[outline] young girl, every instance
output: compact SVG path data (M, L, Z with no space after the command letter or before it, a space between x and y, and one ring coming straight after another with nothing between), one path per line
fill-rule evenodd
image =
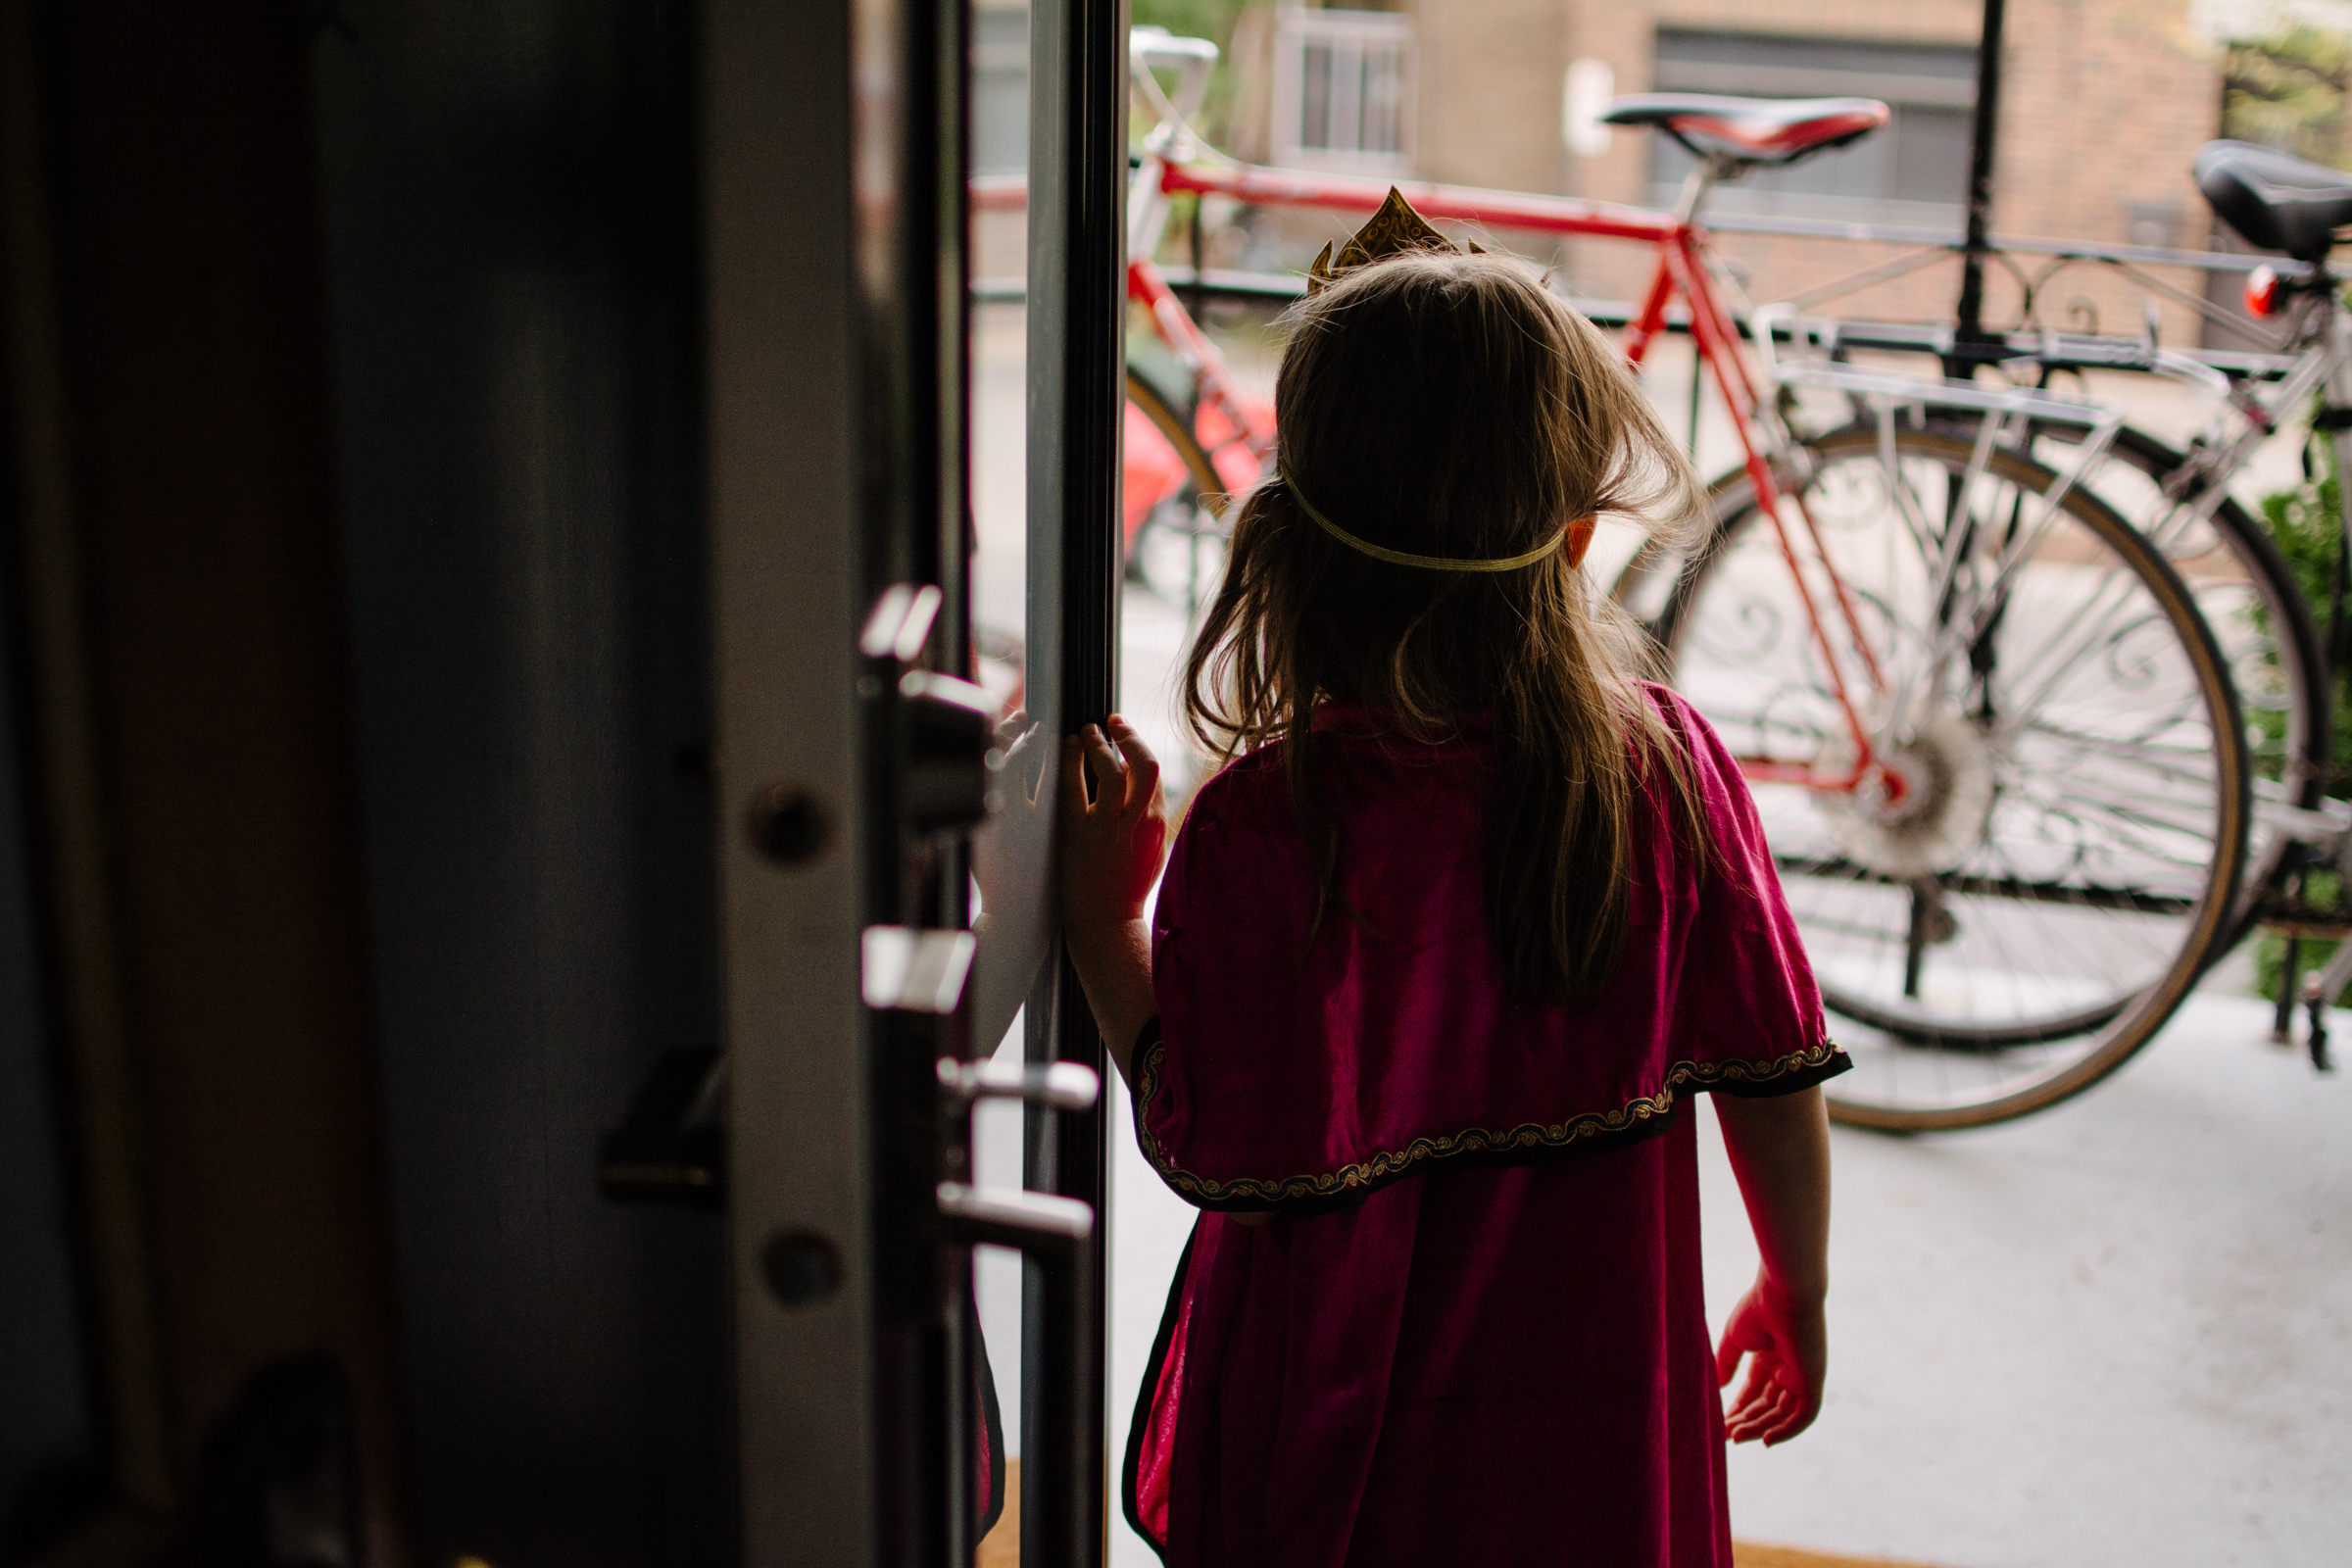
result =
M1200 788L1171 852L1150 932L1141 915L1167 840L1153 758L1119 717L1068 741L1060 813L1066 946L1133 1100L1141 1149L1170 1187L1200 1208L1138 1407L1125 1479L1129 1516L1170 1564L1240 1568L1456 1564L1730 1565L1721 1386L1753 1357L1727 1420L1731 1440L1785 1441L1813 1420L1822 1393L1829 1171L1819 1082L1841 1069L1749 795L1719 738L1672 692L1641 683L1580 563L1598 513L1672 520L1697 502L1688 466L1598 332L1509 262L1456 253L1396 200L1301 309L1278 379L1279 471L1241 508L1226 574L1188 669L1188 717L1229 763ZM1710 1090L1765 1262L1711 1353L1703 1313L1691 1095Z

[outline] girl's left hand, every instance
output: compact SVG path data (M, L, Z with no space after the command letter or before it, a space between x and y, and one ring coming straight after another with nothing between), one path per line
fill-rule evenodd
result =
M1761 1440L1768 1447L1788 1440L1809 1427L1821 1409L1827 1358L1825 1313L1820 1299L1790 1300L1762 1270L1756 1282L1733 1308L1717 1351L1718 1385L1729 1387L1743 1356L1749 1358L1748 1374L1726 1416L1727 1438L1734 1443Z
M1058 817L1060 907L1064 929L1100 929L1138 920L1165 858L1168 830L1159 782L1159 764L1134 729L1114 713L1107 718L1108 737L1094 724L1064 741ZM1086 775L1092 772L1094 800L1088 801Z

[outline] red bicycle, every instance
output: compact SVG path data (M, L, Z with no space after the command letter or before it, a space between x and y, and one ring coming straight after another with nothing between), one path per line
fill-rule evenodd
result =
M1659 668L1722 729L1754 787L1790 902L1859 1069L1834 1088L1841 1118L1897 1128L1968 1125L2035 1109L2094 1082L2160 1026L2227 937L2249 839L2251 760L2230 663L2258 663L2267 622L2219 606L2249 574L2223 570L2191 589L2162 545L2139 534L2082 478L2104 466L2120 420L2112 408L2040 390L1844 374L1824 428L1795 429L1808 405L1747 357L1737 298L1699 218L1715 185L1849 143L1886 123L1887 108L1870 99L1774 101L1652 93L1616 100L1604 119L1672 135L1698 159L1675 213L1427 183L1398 186L1424 218L1523 233L1618 239L1655 252L1649 285L1627 313L1623 348L1638 368L1679 311L1738 443L1739 465L1713 484L1711 537L1688 560L1645 549L1612 590L1654 634ZM1173 509L1202 537L1272 462L1272 412L1242 389L1154 259L1178 199L1368 214L1388 195L1388 181L1247 166L1214 153L1189 126L1215 47L1138 28L1132 44L1137 89L1159 117L1140 145L1131 188L1129 287L1179 385L1131 372L1127 512L1131 545ZM2227 656L2214 626L2235 627Z

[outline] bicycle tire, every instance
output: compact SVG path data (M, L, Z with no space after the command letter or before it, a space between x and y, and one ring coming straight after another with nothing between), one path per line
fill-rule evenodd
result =
M2175 568L2092 491L2070 491L2059 511L2070 530L2058 544L2103 554L2090 566L2109 561L2098 590L2129 577L2123 595L2144 595L2162 626L2163 647L2178 650L2178 670L2166 670L2178 682L2187 681L2187 699L2204 720L2204 732L2190 718L2186 727L2211 749L2211 836L2200 873L2175 866L2183 888L2170 903L2183 918L2158 927L2145 983L2137 975L2092 1003L2071 998L2047 1013L1992 1022L1935 1017L1909 1001L1895 1007L1855 992L1826 970L1822 994L1831 1009L1885 1038L1877 1050L1877 1080L1854 1074L1834 1084L1829 1101L1838 1121L1903 1132L1989 1124L2055 1104L2110 1074L2157 1032L2230 932L2244 865L2251 775L2236 693L2217 640ZM1746 612L1744 607L1710 596L1710 586L1738 556L1740 537L1763 522L1745 472L1733 472L1712 488L1716 527L1702 551L1670 573L1671 592L1651 626L1665 670L1678 677L1691 677L1691 647L1700 616ZM2061 884L2030 884L2026 878L1933 873L1900 881L1883 871L1849 877L1844 871L1820 883L1849 889L1908 889L1913 911L1904 959L1915 965L1929 945L1953 939L1919 936L1919 905L1946 910L1964 898L1976 898L1970 919L1983 919L1983 907L2067 907L2071 915L2115 908L2118 927L2163 903L2130 889L2114 901L2098 902L2099 889L2081 889L2070 896ZM1811 440L1788 469L1806 474L1806 490L1820 507L1825 475L1866 472L1880 463L1880 433L1874 428L1850 428ZM1975 444L1950 430L1908 428L1895 435L1899 472L1909 476L1924 465L1956 488ZM1995 491L2008 486L2023 514L2023 496L2044 496L2057 480L2049 468L2008 452L1996 452L1986 465ZM2033 811L2033 793L2016 778L2001 778L2001 760L1987 740L1982 769L1998 781L1988 786L1982 836L1988 845L2000 811ZM1617 587L1620 597L1639 597L1642 586L1660 577L1660 561L1638 559ZM1901 618L1890 611L1901 595L1890 584L1881 600L1872 600L1888 631L1888 656L1895 654ZM1805 942L1817 956L1838 948L1832 936L1851 936L1851 931L1824 931L1817 913ZM1916 1091L1886 1089L1909 1062L1930 1062L1906 1068L1914 1079L1943 1079L1939 1090ZM1784 867L1812 867L1816 878L1833 860L1791 854L1775 844ZM1976 1087L1949 1089L1959 1061L1978 1066ZM2046 581L2060 581L2071 566L2063 559L2035 568ZM1801 810L1825 814L1821 792L1800 789ZM2134 602L2133 615L2117 639L2150 623ZM1988 620L1994 628L2005 624L2011 589ZM1741 720L1727 712L1709 712L1719 725L1738 730ZM2165 757L2197 756L2197 769L2206 766L2205 754L2166 748ZM2129 753L2115 749L2104 758L2113 766L2129 765ZM1963 738L1944 745L1964 762L1969 745ZM1737 680L1753 676L1746 666L1726 665ZM2059 771L2055 788L2066 790L2075 776ZM1883 534L1895 539L1895 525L1881 523ZM1848 833L1857 808L1844 808ZM1748 719L1762 734L1764 713ZM2076 666L2060 658L2060 675ZM1806 909L1799 907L1799 929L1806 927ZM2031 988L2013 983L2010 988L2022 996ZM2103 634L2103 625L2092 623L2093 639ZM2079 704L2071 724L2082 725ZM1951 719L1937 717L1947 737ZM1872 941L1884 941L1885 931L1871 931ZM1921 884L1936 884L1925 899ZM2107 648L2110 666L2120 655ZM1918 971L1906 971L1908 988ZM2058 725L2060 737L2076 733ZM1711 706L1700 697L1700 713Z
M1130 541L1125 564L1126 576L1189 615L1196 612L1204 591L1221 574L1231 500L1230 481L1216 468L1217 450L1201 440L1195 423L1180 411L1180 404L1135 364L1128 365L1126 386L1128 399L1168 442L1181 461L1186 476L1184 483L1152 511Z
M2317 809L2332 772L2333 707L2318 624L2294 572L2267 527L2226 495L2205 523L2210 535L2192 531L2159 547L2186 583L2222 645L2245 714L2258 795L2303 810ZM2293 865L2287 855L2297 842L2294 832L2265 823L2263 799L2258 799L2251 821L2247 865L2230 931L2217 947L2217 957L2241 942L2259 920L2264 897ZM2146 433L2126 425L2116 436L2110 455L2146 481L2143 494L2120 495L2108 481L2112 465L2093 475L2092 488L2129 520L2139 517L2152 496L2183 466L2186 454ZM2261 614L2248 616L2230 585L2232 570L2240 574ZM2064 431L2049 429L2042 440L2064 443ZM2219 571L2207 567L2217 551L2222 559Z
M1169 443L1183 464L1199 501L1214 514L1222 515L1225 485L1203 444L1172 399L1131 365L1126 370L1125 387L1127 400L1136 406Z

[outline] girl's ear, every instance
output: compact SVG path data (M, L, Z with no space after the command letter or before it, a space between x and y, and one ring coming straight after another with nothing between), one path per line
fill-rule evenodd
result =
M1588 515L1571 521L1568 525L1565 549L1569 567L1573 570L1579 568L1592 541L1595 526L1595 517Z

